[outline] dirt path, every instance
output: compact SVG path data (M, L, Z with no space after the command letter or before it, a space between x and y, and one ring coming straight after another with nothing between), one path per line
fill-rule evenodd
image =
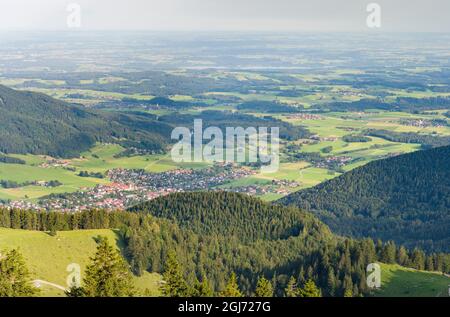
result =
M41 280L34 280L33 283L36 288L40 288L42 284L43 285L46 285L51 286L60 290L65 291L66 291L66 288L57 284Z

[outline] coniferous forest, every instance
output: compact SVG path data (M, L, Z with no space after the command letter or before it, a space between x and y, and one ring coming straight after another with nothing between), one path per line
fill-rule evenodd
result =
M306 210L310 210L331 227L334 232L359 237L370 237L393 241L413 248L417 246L428 251L440 251L449 252L450 242L448 235L450 226L450 198L448 194L450 190L450 146L412 153L373 162L349 172L341 176L310 189L300 191L284 198L280 202L284 204L295 205Z
M69 230L112 228L116 230L125 246L125 257L133 274L140 275L145 271L161 273L166 280L174 283L173 289L168 286L164 293L169 296L192 296L206 293L224 296L235 287L244 295L253 296L262 292L270 292L276 296L370 296L371 292L366 285L366 266L376 261L400 264L404 266L422 270L450 272L450 255L441 253L426 253L418 248L408 249L391 241L385 243L366 238L359 240L340 237L331 233L327 226L311 215L296 208L268 204L257 199L237 194L221 192L173 194L135 207L128 211L109 212L102 210L92 210L79 213L41 212L1 209L0 214L0 226L17 229L37 230L53 232ZM196 285L192 289L182 285Z

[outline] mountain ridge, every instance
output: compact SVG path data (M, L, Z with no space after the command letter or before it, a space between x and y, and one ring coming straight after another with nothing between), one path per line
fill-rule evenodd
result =
M57 157L76 157L82 152L87 150L97 142L109 142L122 144L126 147L134 147L152 151L163 151L167 143L166 140L170 134L169 125L159 122L147 116L145 118L146 126L136 126L136 122L143 118L143 114L109 113L87 109L80 106L61 101L40 93L24 91L19 91L0 85L0 152L7 153L25 154L27 153L49 155Z
M392 240L410 247L419 246L428 250L437 251L450 251L450 213L450 145L424 151L420 151L372 162L312 188L299 191L281 199L277 202L287 205L293 205L312 212L332 228L333 232L359 238L368 236L385 240Z

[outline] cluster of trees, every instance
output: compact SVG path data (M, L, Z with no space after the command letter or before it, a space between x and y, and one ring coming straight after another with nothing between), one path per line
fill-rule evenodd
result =
M0 297L27 297L36 295L39 291L32 286L30 274L23 257L17 250L12 250L7 252L4 251L0 252Z
M321 184L313 188L300 191L282 199L281 203L294 205L314 212L337 233L359 237L364 237L368 236L385 240L394 240L411 248L418 246L428 251L440 251L449 252L450 240L449 234L450 222L450 202L449 198L450 186L450 146L416 152L370 163L334 179Z
M12 188L18 188L26 186L32 185L33 182L28 181L28 182L19 183L14 181L8 180L0 180L0 187L7 189Z
M328 146L321 149L321 151L322 153L327 154L332 152L333 150L333 146Z
M248 101L238 105L236 108L243 111L248 111L268 113L295 113L299 112L299 108L287 105L282 103L270 101Z
M349 143L356 142L370 142L371 140L372 139L368 137L363 135L346 135L342 137L342 140Z
M98 178L100 179L104 178L104 174L100 172L96 172L80 171L77 176L84 177Z
M243 297L244 295L240 288L236 274L232 272L226 283L224 289L218 292L214 292L209 281L205 275L201 280L196 279L192 286L185 280L185 273L182 267L179 263L177 259L176 253L172 251L168 255L163 276L163 282L160 288L163 295L169 297L210 297L214 296L225 297ZM322 295L320 290L312 280L306 281L303 287L299 287L294 277L291 277L287 285L283 295L287 297L321 297ZM274 288L274 282L267 279L263 276L259 276L255 288L251 295L257 297L272 297L275 295Z
M0 227L16 229L43 231L63 231L93 229L99 229L120 228L133 225L137 226L142 222L144 218L151 218L144 215L118 211L114 212L110 212L103 210L91 210L79 213L52 212L15 209L0 208Z
M423 149L429 149L429 148L445 146L450 145L450 137L446 136L438 136L434 135L422 134L411 132L399 132L384 130L369 129L363 133L370 136L382 138L392 142L408 143L412 143L421 144Z
M363 111L375 109L386 111L398 111L414 113L418 113L422 111L445 109L450 109L450 98L448 97L413 98L409 97L397 97L395 101L391 102L385 102L382 98L374 99L366 99L350 102L334 102L323 106L330 111Z
M36 181L28 181L20 183L14 181L8 180L0 180L0 187L7 188L18 188L32 185L36 185L39 183ZM48 187L57 187L62 185L61 181L55 180L50 180L52 181L45 182L45 186Z
M138 294L133 284L132 274L126 261L116 249L108 243L107 239L99 236L96 254L90 259L90 263L85 270L85 276L80 286L74 283L65 294L70 297L127 297L134 296Z
M13 157L2 155L0 153L0 161L1 163L10 164L18 164L23 165L27 163L23 160L15 157Z
M181 101L172 100L172 99L164 97L156 97L149 100L136 99L127 97L122 99L123 103L138 105L155 105L171 109L182 109L189 108L195 106L207 106L199 102Z

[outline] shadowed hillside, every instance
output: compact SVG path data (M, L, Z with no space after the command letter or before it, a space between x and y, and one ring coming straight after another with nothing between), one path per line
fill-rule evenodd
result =
M26 153L51 155L57 157L73 157L90 148L97 142L105 142L118 143L126 147L139 148L150 151L163 151L170 134L171 129L167 124L156 121L153 116L144 114L112 113L88 110L82 107L65 103L40 93L17 91L0 85L0 152L24 154Z
M281 199L282 204L293 205L312 211L331 227L334 232L358 237L367 236L395 241L408 246L419 246L429 250L450 252L450 148L448 146L399 156L370 163L310 189L303 190Z

